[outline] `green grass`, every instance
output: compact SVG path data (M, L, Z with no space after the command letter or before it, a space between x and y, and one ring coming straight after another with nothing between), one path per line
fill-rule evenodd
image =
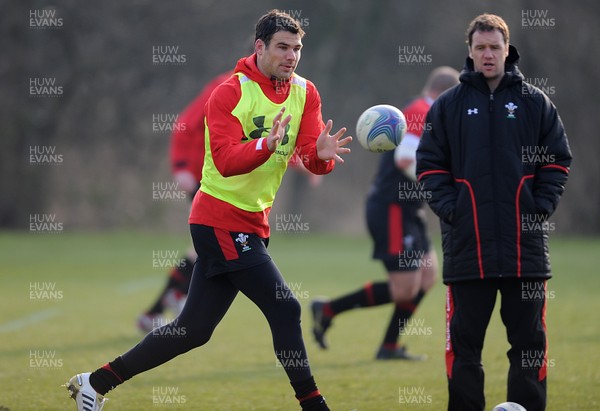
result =
M132 347L142 337L135 327L136 316L152 301L165 279L165 270L152 268L152 251L185 249L189 243L187 236L127 233L80 234L74 233L44 234L0 233L0 294L2 302L0 317L0 410L55 410L76 409L61 385L74 373L93 370ZM439 282L414 315L431 334L402 337L413 352L429 354L429 360L423 363L379 362L372 360L391 312L390 306L353 311L337 318L329 336L331 350L319 351L310 334L309 299L322 295L335 296L353 290L368 281L386 278L380 265L370 259L371 245L368 238L310 234L278 235L271 240L270 252L288 281L299 287L303 312L304 332L313 370L320 388L334 410L383 411L406 409L445 410L447 395L443 356L445 287ZM282 368L276 366L267 325L259 311L245 297L240 295L208 344L141 375L110 393L106 410L155 410L168 409L268 411L298 409ZM549 393L548 410L600 410L600 368L600 329L596 315L600 311L599 238L554 238L550 241L555 278L549 282L550 296L547 319L550 345ZM508 364L505 332L496 309L487 334L484 356L488 408L504 400ZM55 286L53 299L32 299L29 288L37 282ZM407 405L399 404L399 390L421 390L423 404ZM153 405L153 394L158 390L172 399L186 402L180 405Z

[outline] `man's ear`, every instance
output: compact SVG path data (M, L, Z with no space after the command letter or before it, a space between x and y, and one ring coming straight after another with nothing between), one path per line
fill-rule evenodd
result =
M257 39L255 42L254 46L254 50L257 55L261 55L264 51L266 47L265 43L261 39Z

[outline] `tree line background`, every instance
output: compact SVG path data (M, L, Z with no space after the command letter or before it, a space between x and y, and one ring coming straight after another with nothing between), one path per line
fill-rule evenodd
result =
M0 20L0 115L2 130L0 157L0 228L28 230L31 214L52 214L69 230L125 229L186 230L189 201L155 201L152 188L171 181L168 159L169 132L156 132L156 123L180 112L214 76L233 67L238 58L249 53L256 20L271 7L286 10L298 17L307 32L298 73L316 83L322 98L324 119L333 118L335 129L345 125L353 135L356 119L365 108L380 102L400 106L419 92L430 70L442 64L461 69L467 53L464 32L471 19L484 11L502 15L511 29L511 42L521 51L521 69L526 77L544 86L559 110L566 127L574 158L566 193L553 220L560 233L600 234L599 97L595 87L600 81L598 23L600 6L593 1L517 0L504 2L466 0L461 2L379 0L373 2L353 0L296 1L182 0L167 2L145 0L84 2L69 0L53 2L27 0L3 4ZM311 187L304 176L289 171L272 212L297 214L313 231L361 232L364 228L364 200L377 166L378 155L366 152L354 141L352 153L317 187ZM32 163L30 155L40 148L60 155L58 163ZM406 64L399 59L400 47L409 47L426 62ZM168 46L179 61L157 65L155 56ZM54 93L32 95L31 88L53 79ZM48 18L50 27L38 27L31 19Z

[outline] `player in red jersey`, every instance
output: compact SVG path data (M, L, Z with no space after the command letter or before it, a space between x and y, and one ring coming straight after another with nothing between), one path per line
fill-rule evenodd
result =
M217 76L206 85L200 93L184 110L178 117L173 129L170 142L170 160L172 176L179 189L185 191L190 199L193 198L200 186L205 150L204 146L205 124L205 106L211 94L215 88L230 77L233 72L228 71ZM180 263L172 268L169 273L167 282L157 298L152 304L149 309L139 316L137 323L139 329L146 333L167 322L163 316L165 309L169 308L175 316L179 314L185 302L187 295L194 265L197 255L194 249L190 248L186 252Z
M214 89L230 77L234 71L228 71L217 76L207 84L201 92L184 110L178 117L171 136L170 153L170 162L173 179L181 190L185 190L189 199L193 198L200 187L205 151L205 106ZM170 309L175 316L179 314L185 302L188 292L194 264L197 258L197 254L193 248L189 248L179 263L170 270L166 284L148 310L138 317L137 325L139 329L146 333L159 326L169 322L162 316L166 308ZM298 156L295 152L289 163L290 167L308 176L311 186L316 186L320 184L322 176L311 173L306 169Z
M440 67L432 71L425 85L421 96L403 108L407 124L407 131L399 147L395 150L381 154L379 168L367 199L367 224L374 243L373 257L382 261L388 274L388 281L371 282L355 291L332 300L317 299L311 303L314 324L313 333L320 347L324 349L328 347L324 334L332 323L332 319L343 312L356 308L370 307L394 302L395 309L376 357L381 360L396 359L423 360L425 356L409 354L405 347L399 345L398 340L412 315L425 294L435 283L437 272L437 261L435 252L431 249L424 218L425 197L415 180L416 151L421 135L426 127L425 118L428 110L434 100L446 89L458 83L458 71L448 67Z
M179 355L207 343L240 290L264 313L271 331L275 354L285 371L302 409L308 411L329 411L328 407L313 378L300 327L300 304L292 294L281 299L277 290L287 288L286 283L267 251L270 232L268 217L273 201L290 158L296 152L306 168L315 174L328 174L350 149L343 147L351 141L351 137L343 138L345 127L332 135L332 120L323 125L320 97L314 84L296 74L295 70L301 55L303 31L298 21L285 13L273 10L260 18L256 28L255 54L239 60L234 74L213 92L206 106L206 152L200 190L194 198L189 220L193 243L198 256L185 306L176 320L148 334L135 347L91 373L76 374L66 385L80 410L99 411L104 403L106 393L136 375L161 365Z

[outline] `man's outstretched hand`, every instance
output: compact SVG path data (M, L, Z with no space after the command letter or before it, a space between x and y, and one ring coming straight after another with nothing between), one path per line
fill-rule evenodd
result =
M342 137L346 131L345 127L342 128L333 135L328 134L332 131L333 124L332 120L328 120L324 129L319 136L316 142L317 155L320 160L327 161L333 159L338 162L344 163L343 158L339 155L350 153L351 149L343 147L352 141L352 137L348 136L342 139Z

